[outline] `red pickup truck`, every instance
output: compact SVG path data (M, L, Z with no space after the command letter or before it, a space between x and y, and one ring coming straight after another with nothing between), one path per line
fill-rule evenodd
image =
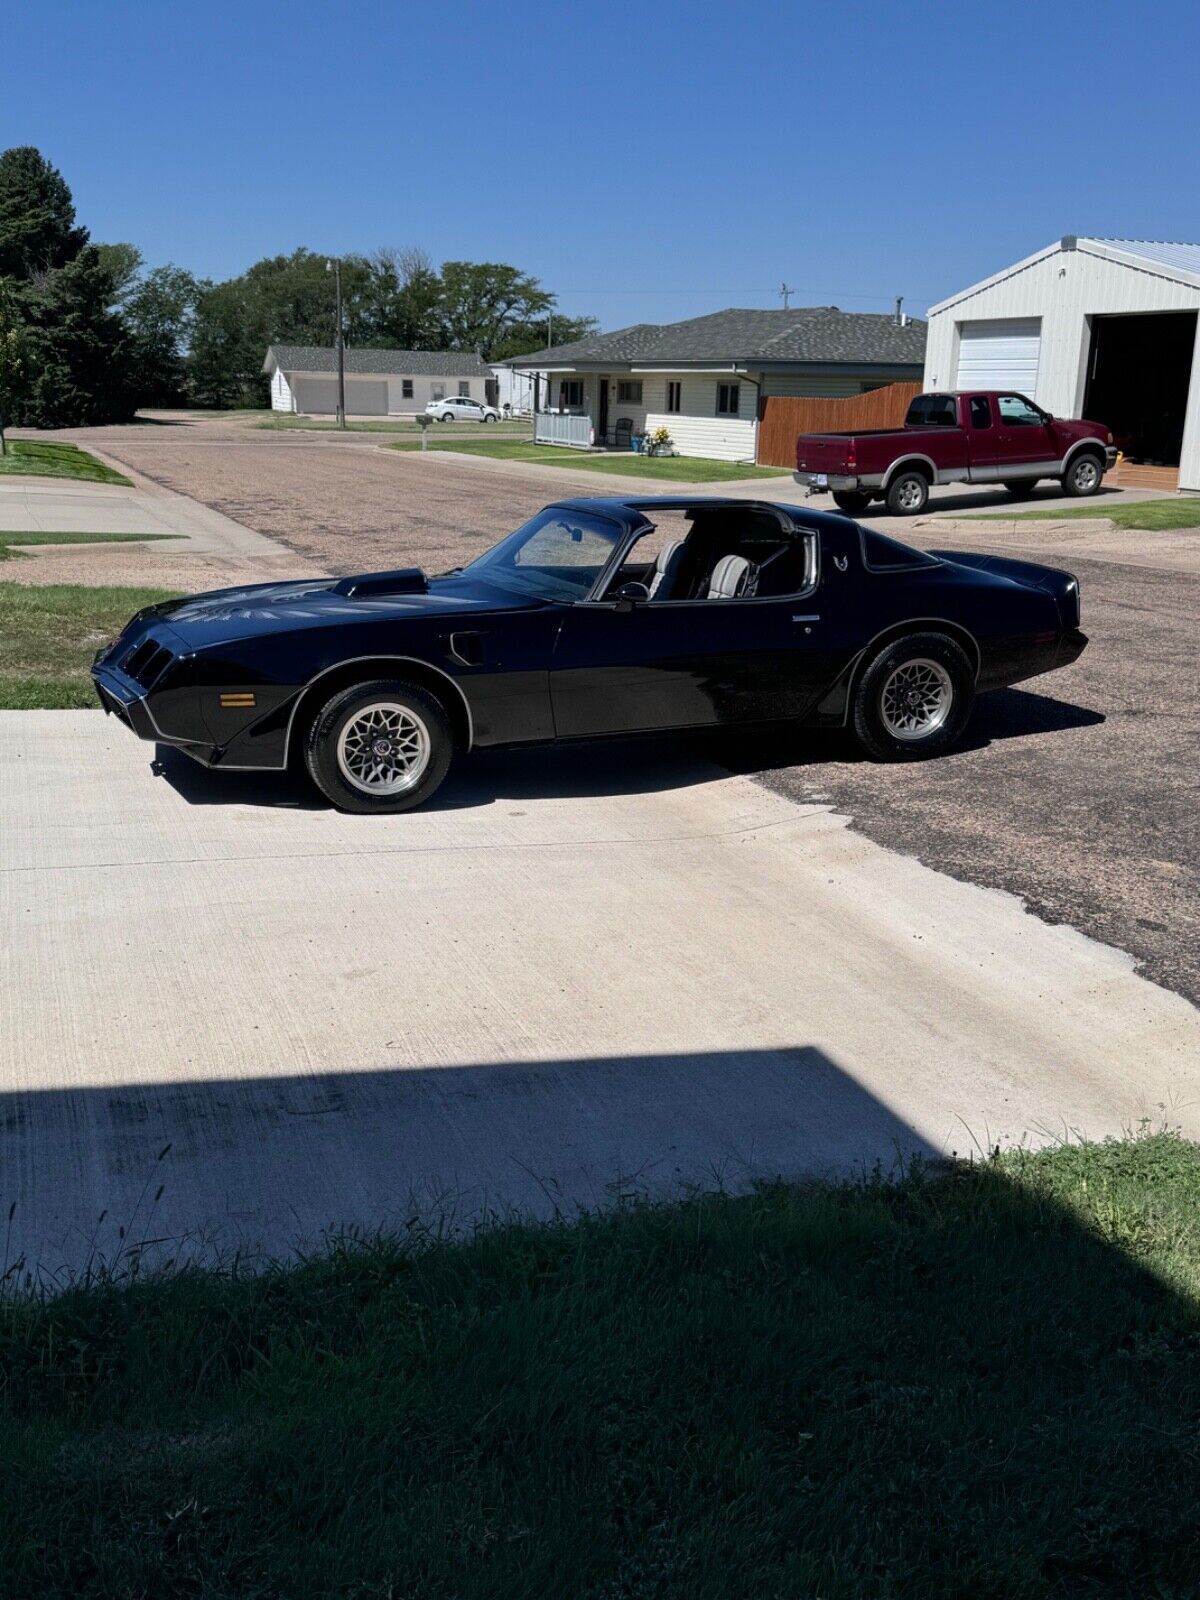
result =
M1000 483L1013 494L1024 493L1041 477L1059 478L1067 495L1084 496L1095 493L1116 456L1111 431L1100 423L1054 418L1021 394L995 390L921 394L911 402L903 428L854 433L798 435L796 446L796 479L813 493L831 490L837 506L852 515L863 512L873 500L882 500L893 515L914 515L925 509L931 485L951 482Z

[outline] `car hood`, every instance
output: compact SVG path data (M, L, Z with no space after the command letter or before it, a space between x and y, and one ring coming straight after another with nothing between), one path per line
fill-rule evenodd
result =
M375 620L479 615L484 612L540 608L546 603L529 596L516 595L460 574L430 579L424 591L355 593L338 592L353 587L353 580L331 578L251 585L208 592L162 603L141 614L146 620L161 619L192 651L254 636Z

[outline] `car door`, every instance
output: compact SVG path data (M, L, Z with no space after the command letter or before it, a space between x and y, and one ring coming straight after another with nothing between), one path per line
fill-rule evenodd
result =
M551 661L551 699L557 737L721 725L803 717L824 686L826 665L820 615L810 597L795 595L769 599L689 600L641 603L628 610L611 602L580 602L566 612Z
M997 418L995 432L997 470L994 476L1004 482L1043 475L1058 458L1058 447L1044 413L1023 395L1012 393L996 395Z

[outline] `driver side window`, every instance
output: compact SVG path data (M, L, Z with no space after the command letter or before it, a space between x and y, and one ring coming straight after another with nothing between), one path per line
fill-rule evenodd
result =
M1024 397L1019 395L1003 395L998 397L997 403L1000 421L1003 426L1041 426L1045 420L1043 414Z

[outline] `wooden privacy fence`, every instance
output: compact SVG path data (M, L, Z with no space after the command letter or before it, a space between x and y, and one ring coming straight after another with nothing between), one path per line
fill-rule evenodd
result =
M910 401L924 390L918 382L891 384L860 395L843 397L764 397L759 425L757 461L761 464L795 468L795 438L802 433L829 433L888 428L902 426Z

